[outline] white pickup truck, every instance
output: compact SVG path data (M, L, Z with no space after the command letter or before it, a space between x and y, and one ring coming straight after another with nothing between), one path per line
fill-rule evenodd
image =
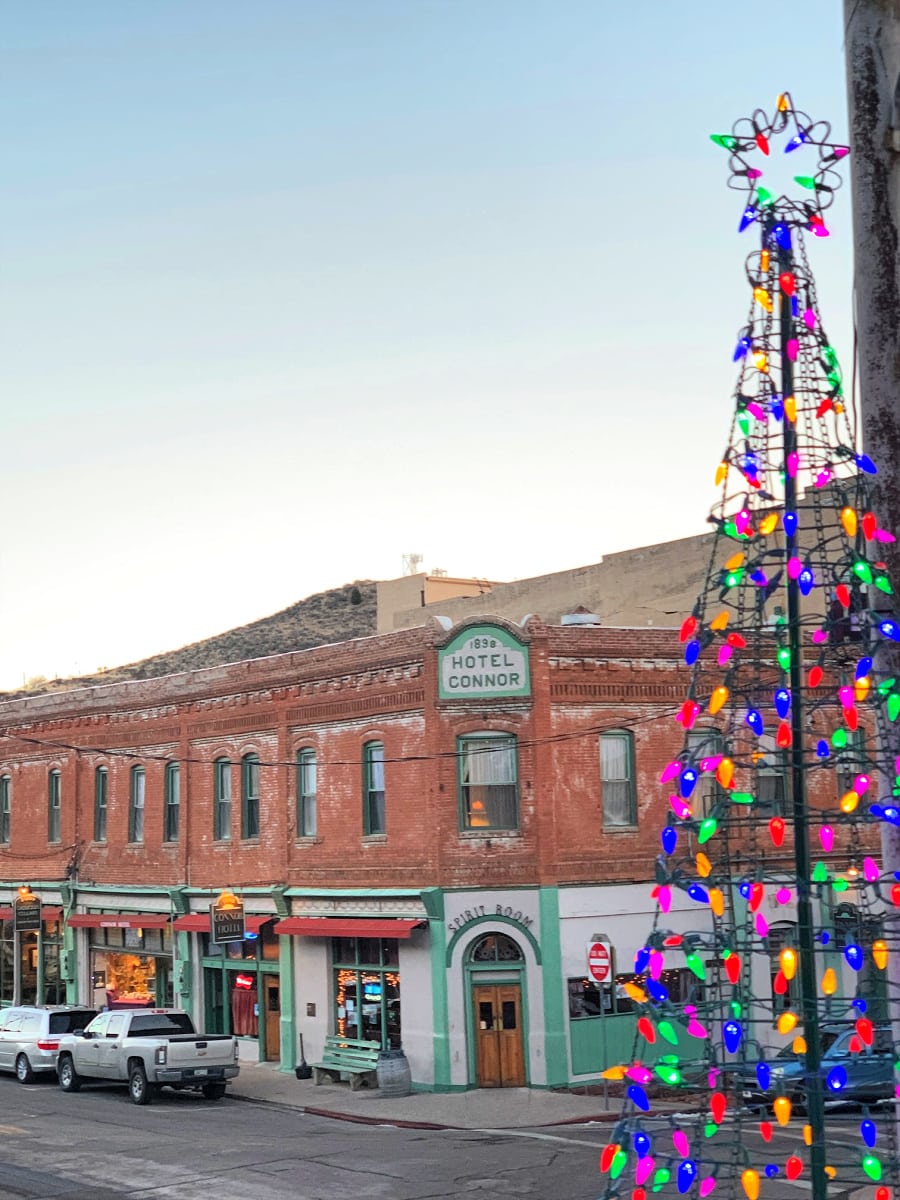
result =
M237 1039L228 1035L199 1035L187 1013L179 1009L143 1009L100 1012L84 1029L62 1038L59 1044L57 1074L62 1091L77 1092L84 1082L127 1082L132 1103L143 1105L149 1103L160 1086L200 1090L207 1099L216 1100L225 1095L226 1082L239 1074Z

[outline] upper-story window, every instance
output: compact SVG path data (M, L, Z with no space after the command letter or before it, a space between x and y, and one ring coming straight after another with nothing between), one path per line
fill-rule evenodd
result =
M179 840L180 824L180 767L178 763L171 762L166 765L165 778L164 841L169 842L175 842Z
M48 841L56 842L61 840L61 773L59 769L54 769L49 772L48 781Z
M0 844L9 844L11 839L11 777L3 774L0 778Z
M241 835L243 839L258 838L260 830L260 767L259 756L255 753L248 753L242 758Z
M130 784L129 829L129 843L142 843L144 839L145 791L146 780L144 767L136 766L131 769Z
M699 771L698 779L688 802L695 818L702 819L710 815L716 804L724 798L724 790L717 781L715 771ZM687 747L693 763L698 766L707 759L714 759L724 754L724 744L720 730L713 728L695 728L687 734Z
M229 759L223 757L215 760L214 765L214 837L218 840L228 840L231 836L232 776L232 765Z
M765 805L777 813L785 812L788 790L788 758L786 749L778 748L774 734L764 733L758 740L758 744L752 756L757 768L756 789L756 800L761 805Z
M105 842L107 838L108 792L108 767L100 766L95 769L94 782L94 842Z
M297 835L303 837L312 837L317 835L317 767L316 752L311 748L303 748L297 752Z
M382 742L372 741L363 745L363 829L365 834L386 834L384 757L384 748Z
M480 732L459 737L457 743L460 796L460 825L462 829L518 829L517 741L514 736L501 733Z
M637 824L637 809L634 764L633 736L627 731L609 731L600 736L600 758L603 816L603 824L605 828L632 827Z

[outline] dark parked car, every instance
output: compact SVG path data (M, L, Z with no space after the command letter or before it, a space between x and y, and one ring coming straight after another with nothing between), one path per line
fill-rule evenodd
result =
M850 1053L851 1040L856 1036L853 1024L823 1026L820 1032L822 1050L819 1073L822 1081L825 1101L870 1102L893 1097L898 1079L894 1069L895 1057L890 1026L876 1026L871 1046L863 1046L861 1051ZM768 1089L762 1090L754 1066L742 1067L740 1073L744 1101L752 1105L770 1104L777 1096L785 1096L797 1105L804 1105L806 1096L805 1062L787 1047L767 1063L770 1079ZM841 1084L840 1088L829 1086L829 1081Z

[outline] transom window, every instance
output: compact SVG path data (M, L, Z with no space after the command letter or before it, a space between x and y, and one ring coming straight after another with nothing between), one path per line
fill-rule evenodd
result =
M603 816L603 826L610 828L635 826L637 822L637 809L634 776L633 736L627 731L610 731L600 736L600 758Z
M513 735L484 732L460 737L457 743L460 797L460 827L466 830L518 829L517 741Z
M517 943L511 938L503 934L495 933L486 935L477 941L470 950L469 957L472 962L518 962L523 961L523 954Z

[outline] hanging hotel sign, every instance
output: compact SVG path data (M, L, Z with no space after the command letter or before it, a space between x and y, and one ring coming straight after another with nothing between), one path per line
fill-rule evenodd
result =
M41 928L41 898L29 892L29 894L17 897L14 901L14 928L16 932L39 932Z
M245 928L244 909L242 904L232 905L223 905L217 902L211 909L211 941L215 944L243 941L245 936Z
M530 695L530 675L528 647L500 625L468 626L438 651L439 699L476 698Z

